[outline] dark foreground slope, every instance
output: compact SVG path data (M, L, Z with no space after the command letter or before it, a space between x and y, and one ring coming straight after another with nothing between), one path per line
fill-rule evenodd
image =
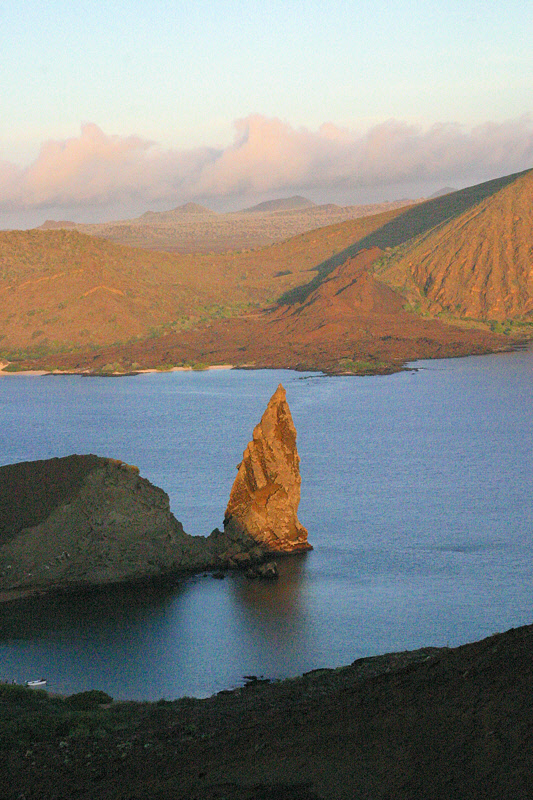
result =
M10 686L0 686L0 771L11 778L0 790L4 800L71 800L94 797L193 800L352 800L359 797L369 800L497 800L533 797L533 626L528 626L454 649L432 649L360 660L343 669L318 671L273 685L255 680L243 688L201 700L186 698L173 702L117 704L89 711L75 710L75 703Z

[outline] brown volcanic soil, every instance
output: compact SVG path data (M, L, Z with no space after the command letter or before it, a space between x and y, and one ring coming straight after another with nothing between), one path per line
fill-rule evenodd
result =
M69 230L0 231L0 353L7 354L23 349L27 355L105 345L144 337L165 329L177 330L220 316L235 316L250 308L265 306L285 292L309 280L323 261L400 213L400 209L382 215L353 220L296 237L262 250L243 253L180 255L150 252L118 245Z
M2 338L0 345L4 351L26 348L56 349L64 345L83 346L90 344L99 345L147 334L150 326L168 322L186 308L196 309L210 297L194 291L190 285L176 283L176 273L179 266L171 256L137 251L92 238L73 231L13 231L0 233L0 319Z
M426 319L403 309L403 298L373 277L368 268L382 252L375 248L360 253L334 270L304 302L280 307L234 319L216 322L210 326L168 335L130 346L126 349L109 348L92 355L75 354L55 357L54 361L60 369L77 370L88 368L96 370L110 364L127 371L133 362L141 367L180 363L231 364L238 366L320 369L332 372L379 373L399 369L405 361L421 358L449 357L494 351L509 346L509 337L481 330L464 330L436 320Z
M380 279L401 291L403 295L423 309L432 313L446 311L456 316L492 320L533 319L533 171L527 171L510 184L453 220L417 238L396 256L391 258L380 268Z
M330 371L387 371L391 368L397 368L408 359L454 356L487 351L505 346L507 339L479 330L466 331L435 320L425 319L403 310L403 301L400 296L374 279L368 269L381 252L376 248L360 253L334 270L304 303L276 308L270 312L247 316L179 337L176 347L191 347L190 359L195 351L210 363L252 364L256 366L292 367L302 369L320 368ZM173 337L165 337L168 354L172 356ZM345 359L357 362L351 366Z
M21 715L3 699L0 708L7 740L13 726L12 718L18 719L20 741L0 748L0 766L10 779L2 788L4 800L70 800L95 797L164 800L352 800L494 800L532 798L533 790L533 626L528 626L454 649L432 649L362 659L343 669L314 671L302 677L274 684L259 682L200 701L187 698L167 704L121 704L65 722L57 717L66 701L34 702L33 720L40 719L43 733L28 741Z
M176 260L164 268L152 269L151 309L165 335L150 339L140 334L126 346L108 346L98 352L80 352L26 365L69 370L116 371L194 363L263 367L289 367L354 373L384 372L399 368L406 361L421 358L446 357L500 350L530 335L533 304L531 267L533 216L531 200L533 171L480 184L412 207L316 230L271 247L245 254L228 253L218 256L164 256ZM489 321L514 318L499 334L490 332ZM137 302L149 295L144 285L138 294L130 293ZM177 305L174 293L188 291L189 306L184 296ZM102 283L83 294L102 293ZM180 280L171 283L172 264ZM118 301L115 294L115 308L125 308L125 301ZM63 232L48 232L48 236L73 235ZM157 290L163 299L157 308ZM434 318L444 310L443 320ZM258 311L242 313L254 306Z
M455 219L497 193L526 173L517 173L460 190L450 194L415 204L388 219L383 218L383 224L364 233L362 237L353 241L347 248L336 254L319 266L317 276L309 283L296 288L284 297L285 302L303 301L322 281L325 275L363 249L377 247L389 253L392 248L393 253L399 249L402 254L405 247L409 247L410 242ZM393 283L393 288L402 289L401 283Z

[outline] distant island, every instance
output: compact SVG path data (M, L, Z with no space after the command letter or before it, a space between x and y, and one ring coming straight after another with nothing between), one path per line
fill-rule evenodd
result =
M439 190L438 190L431 195L428 199L432 199L456 192L458 190L452 187L445 187Z
M288 198L281 198L262 202L251 207L244 208L241 213L273 213L281 211L288 211L306 209L315 207L317 205L303 196L293 196Z
M357 205L316 204L306 198L296 196L289 198L279 198L237 211L217 212L201 204L189 202L168 210L158 211L148 210L136 218L116 220L104 223L77 223L70 221L47 220L38 230L65 229L74 229L82 233L107 239L116 243L151 250L185 254L194 253L222 253L266 247L309 231L355 219L405 207L414 204L412 199Z
M186 215L201 216L216 216L216 212L202 205L190 202L168 211L155 212L151 211L147 211L135 220L141 224L150 224L171 223L175 221L179 223Z

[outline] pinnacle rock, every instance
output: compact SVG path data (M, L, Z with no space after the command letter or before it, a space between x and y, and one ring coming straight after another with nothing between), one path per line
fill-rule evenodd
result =
M296 446L296 431L288 404L284 387L280 384L270 400L259 424L254 428L252 441L246 447L231 491L224 522L226 530L235 529L252 537L265 551L288 553L312 549L307 540L307 531L297 519L301 480L299 469L299 458Z

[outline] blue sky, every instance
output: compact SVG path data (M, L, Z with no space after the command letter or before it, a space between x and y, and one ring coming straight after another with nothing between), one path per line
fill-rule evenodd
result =
M503 149L514 153L515 160L500 157L501 170L529 167L530 145L524 126L533 110L533 4L525 2L402 0L363 2L274 0L268 4L251 0L181 2L122 0L118 2L7 2L0 4L2 47L0 54L0 160L9 164L0 175L0 207L14 211L33 208L83 206L83 193L71 189L35 192L27 173L47 141L65 142L81 138L81 124L95 124L105 137L135 138L156 144L144 154L190 159L199 147L209 148L208 165L240 139L235 120L257 118L280 121L291 132L306 131L317 136L325 123L358 141L376 126L391 120L416 128L421 136L436 124L453 123L466 133L487 123L505 124ZM228 198L285 193L311 184L308 178L285 176L268 188L265 182L243 181L219 191L215 181L184 181L179 169L172 181L176 200L198 197ZM157 191L151 183L151 191L139 190L138 205L172 204L173 190ZM104 215L121 200L89 191L85 201ZM391 174L391 186L420 179L420 164L414 177ZM324 199L334 199L335 187L327 176L321 189ZM482 156L476 146L477 172L484 178ZM485 173L499 166L489 157ZM431 176L437 186L441 175L433 168ZM354 161L353 186L358 184L357 165ZM126 193L132 205L132 176ZM341 191L349 192L348 175ZM290 157L282 147L279 158ZM16 181L26 188L17 192ZM514 141L512 123L518 126Z

